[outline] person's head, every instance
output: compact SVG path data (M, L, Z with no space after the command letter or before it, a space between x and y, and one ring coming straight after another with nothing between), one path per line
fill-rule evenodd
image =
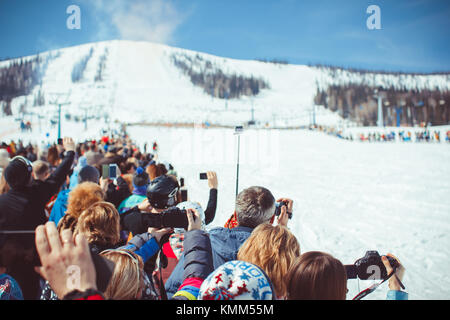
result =
M255 186L246 189L239 193L236 200L236 207L235 205L236 216L239 226L254 228L260 224L270 221L275 212L275 199L271 192L267 189L262 187Z
M147 197L150 203L153 208L162 210L174 206L178 203L177 194L178 194L179 186L177 181L171 177L164 175L162 175L151 181L147 189Z
M47 152L47 160L50 165L54 167L58 166L60 160L57 146L56 145L51 147L50 147Z
M143 263L141 257L127 250L106 250L101 253L102 256L114 262L115 266L114 271L107 288L104 294L106 299L117 300L132 300L140 298L144 287L144 276Z
M286 277L287 295L287 299L292 300L345 300L347 291L347 277L344 265L337 259L326 253L320 252L308 252L301 255L292 265Z
M149 176L148 175L142 167L138 167L133 177L133 186L135 191L142 191L142 195L143 193L145 195L147 188L150 182Z
M204 281L201 286L198 296L198 300L271 300L275 299L275 294L270 280L263 270L256 265L243 261L231 261L222 265L211 273Z
M113 204L106 202L97 202L90 206L89 208L82 212L78 219L75 233L81 233L87 238L88 242L96 244L100 246L115 245L120 241L120 219L118 211Z
M157 166L158 174L161 175L165 175L169 172L168 171L166 167L165 164L161 163L160 163L155 166Z
M5 149L1 148L0 151L0 167L2 168L6 168L8 166L10 159L10 157L8 151Z
M250 236L239 249L237 259L249 262L258 266L264 270L271 280L277 296L282 297L286 297L286 285L284 281L289 269L292 264L300 255L300 246L295 236L284 226L273 226L268 223L264 223L255 228Z
M132 174L124 174L123 176L122 174L122 179L127 183L128 189L130 193L132 192L134 188L133 187L133 179L134 175Z
M78 185L69 193L68 204L66 213L77 219L81 214L85 210L95 203L104 200L105 196L104 192L98 184L91 182L85 182Z
M95 152L97 147L96 148L96 143L92 142L91 141L88 145L90 151Z
M97 184L99 183L100 175L99 171L95 167L88 165L86 165L79 171L78 176L78 183L80 184L84 182L92 182Z
M30 184L33 178L32 174L33 168L32 164L29 160L24 157L20 156L16 156L11 160L9 164L4 170L3 174L5 178L6 182L7 182L11 189L17 189L26 186Z
M122 173L127 174L134 174L136 172L137 166L132 162L131 162L128 161L121 164L121 169L120 169Z
M39 180L44 181L47 179L50 174L50 170L49 165L47 162L39 160L33 162L33 173L36 180Z

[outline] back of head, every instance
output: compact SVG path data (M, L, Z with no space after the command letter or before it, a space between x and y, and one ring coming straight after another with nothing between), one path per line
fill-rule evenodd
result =
M97 184L99 181L100 175L98 169L92 166L88 165L86 165L79 171L78 176L78 183L88 182L92 182Z
M287 294L286 289L285 278L292 264L300 255L300 246L295 236L284 226L273 226L268 223L264 223L255 228L250 236L241 247L238 252L237 259L251 263L261 267L267 273L273 284L277 297L285 297Z
M119 300L133 300L138 299L144 287L144 279L143 262L139 256L131 252L124 250L106 250L101 253L102 256L114 262L115 266L112 277L104 294L106 299Z
M244 190L238 194L236 201L236 212L239 225L247 227L254 228L260 224L270 221L275 212L275 198L269 190L265 188L255 186Z
M131 193L133 190L133 174L124 174L125 175L122 175L123 180L125 180L126 184L127 182L129 192Z
M33 167L31 162L27 159L21 156L16 156L11 160L9 164L5 169L3 173L5 179L8 184L12 189L16 189L27 185L31 180Z
M53 146L49 148L47 154L47 161L54 167L58 165L59 157L58 150L56 146Z
M120 241L120 220L118 211L111 203L105 202L97 202L90 206L89 208L82 212L77 221L76 232L85 235L89 243L94 243L100 246L114 246Z
M0 151L0 167L5 168L9 163L10 159L8 151L5 149L1 148Z
M105 196L104 192L98 184L91 182L85 182L76 186L69 194L67 210L67 214L68 214L77 219L83 211L87 209L92 205L97 202L104 200Z
M247 262L241 261L231 261L222 265L209 275L201 285L198 297L199 300L271 300L275 298L274 291L270 280L263 270L257 266Z
M286 278L287 291L288 293L287 298L290 300L345 300L347 289L347 278L344 265L338 260L326 253L318 252L307 252L300 256L291 267Z
M135 189L142 188L144 188L144 193L150 181L149 176L142 167L138 167L133 177L133 185Z
M165 209L177 205L177 195L179 188L178 182L171 177L166 175L163 175L153 179L147 189L147 197L149 201L152 206L157 209Z
M37 179L44 179L49 172L49 165L47 162L39 160L38 160L34 162L33 163L33 172Z

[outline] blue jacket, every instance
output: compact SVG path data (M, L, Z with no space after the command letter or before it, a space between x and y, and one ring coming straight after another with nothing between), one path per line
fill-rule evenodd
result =
M252 228L244 227L238 227L231 229L219 227L210 230L209 233L211 243L213 259L214 269L229 261L237 260L237 254L240 247L247 239L253 230ZM168 280L166 282L165 286L169 300L172 295L176 293L178 289L181 285L183 280L184 266L184 254L183 254Z
M49 221L53 221L57 226L60 220L65 214L67 210L67 206L69 194L71 190L69 189L65 189L67 190L62 190L58 195L51 212L49 219Z
M408 300L408 293L407 293L403 291L389 290L391 291L388 291L386 300Z
M128 250L133 252L138 255L142 258L144 264L152 257L159 252L160 246L154 237L149 233L145 233L138 235L134 236L125 246L118 248L121 249Z

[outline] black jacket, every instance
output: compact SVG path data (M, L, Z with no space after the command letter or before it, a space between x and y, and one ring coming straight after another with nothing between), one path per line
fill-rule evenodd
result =
M53 195L57 194L72 166L75 154L73 151L68 151L62 162L50 176L46 181L34 180L30 185L16 189L12 189L7 193L0 196L0 230L33 230L39 225L47 221L44 210L45 206Z
M210 189L210 193L208 202L206 210L204 211L205 215L205 224L207 225L211 223L214 220L217 206L217 198L218 190L216 189Z
M0 196L0 230L6 230L10 231L19 230L34 230L39 225L46 223L47 220L45 214L44 207L51 197L58 192L71 168L74 159L75 153L70 150L66 155L62 162L45 182L35 180L28 186L23 187L19 189L12 189L7 193ZM39 292L39 278L32 264L19 261L13 261L11 269L8 273L18 282L21 288L25 299L37 299ZM22 241L21 245L25 248L34 248L34 237L28 237L26 241Z

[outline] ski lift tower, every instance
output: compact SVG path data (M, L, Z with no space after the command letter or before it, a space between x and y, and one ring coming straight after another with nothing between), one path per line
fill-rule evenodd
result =
M58 106L58 141L61 137L61 108L62 106L71 104L72 103L68 101L68 99L71 93L70 91L67 93L53 93L49 94L55 96L55 100L50 101L49 104L56 105ZM66 99L62 99L63 96ZM64 102L61 102L61 100L64 100Z
M383 112L383 105L382 101L383 97L379 91L378 89L375 89L373 97L377 99L378 103L378 109L377 126L380 127L384 127Z

